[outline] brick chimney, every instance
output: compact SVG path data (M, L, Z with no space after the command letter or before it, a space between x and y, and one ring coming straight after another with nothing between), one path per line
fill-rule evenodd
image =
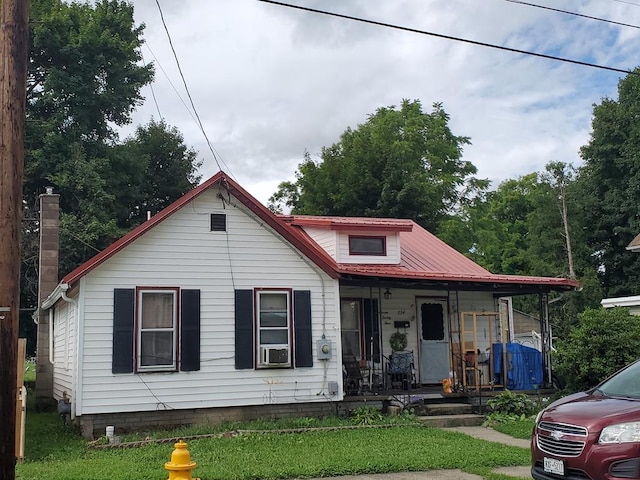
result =
M37 406L43 408L54 405L53 394L53 366L50 361L50 336L49 313L40 309L43 302L53 291L58 283L59 239L59 195L53 193L53 187L46 187L46 193L40 195L40 231L39 264L37 327L37 369L35 393Z

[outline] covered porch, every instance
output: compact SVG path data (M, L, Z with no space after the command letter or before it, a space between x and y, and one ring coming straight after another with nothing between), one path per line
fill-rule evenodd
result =
M399 281L395 279L342 279L340 285L341 346L344 392L346 396L389 395L434 395L438 393L467 395L483 391L520 390L537 390L552 386L550 355L551 338L547 305L549 292L568 290L567 285L555 286L541 282L526 283L531 277L526 277L520 282L443 282ZM521 344L514 333L512 297L516 295L536 295L539 324L536 330L540 337L537 348Z

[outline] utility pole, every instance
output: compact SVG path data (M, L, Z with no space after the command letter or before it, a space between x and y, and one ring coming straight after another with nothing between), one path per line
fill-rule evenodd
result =
M20 285L20 241L22 210L22 186L23 178L27 64L28 60L28 0L0 0L0 479L15 480L15 434L17 391L17 355Z

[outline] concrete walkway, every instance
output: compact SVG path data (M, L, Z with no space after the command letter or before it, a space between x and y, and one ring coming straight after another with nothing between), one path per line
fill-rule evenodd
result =
M383 474L368 474L348 476L331 477L331 480L482 480L482 477L464 472L460 470L431 470L420 472L403 472ZM530 449L530 440L517 439L501 433L490 428L482 427L463 427L444 428L444 430L456 431L462 433L487 441L497 442L512 446ZM494 470L495 473L499 473L517 479L531 479L530 470L530 465L525 466L507 467L501 467ZM327 480L326 479L309 479L312 480Z
M454 427L445 429L446 430L457 431L479 439L522 448L530 449L530 440L520 439L515 438L497 431L491 428L483 427ZM523 478L532 479L530 472L531 468L530 464L525 466L503 467L495 469L494 472L509 476L515 478Z
M458 427L446 428L443 430L456 431L480 439L504 444L506 445L530 449L530 440L518 439L502 433L490 428L478 426L466 427Z

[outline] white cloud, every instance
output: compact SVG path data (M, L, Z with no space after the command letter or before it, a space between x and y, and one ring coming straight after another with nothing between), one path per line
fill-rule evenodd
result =
M479 175L495 182L540 170L551 160L579 163L578 150L588 140L593 103L615 95L620 74L305 12L251 0L191 0L184 2L161 0L165 19L195 103L207 133L229 172L251 193L264 203L280 182L292 179L306 149L315 157L323 146L334 144L347 126L356 127L380 106L397 105L404 98L419 99L427 110L433 102L443 102L454 134L471 137L472 145L465 147L464 158L477 166ZM355 0L291 1L296 4L477 41L629 69L636 67L640 31L499 0ZM146 24L145 39L167 75L158 68L153 88L161 113L169 124L177 127L205 161L201 174L207 177L218 170L199 130L183 103L187 100L154 0L134 0L136 20ZM544 1L549 6L629 23L640 16L640 8L618 2ZM134 123L144 123L158 114L149 87L144 92L148 101L135 113ZM154 58L146 47L142 50L147 61ZM181 101L168 80L180 91Z

